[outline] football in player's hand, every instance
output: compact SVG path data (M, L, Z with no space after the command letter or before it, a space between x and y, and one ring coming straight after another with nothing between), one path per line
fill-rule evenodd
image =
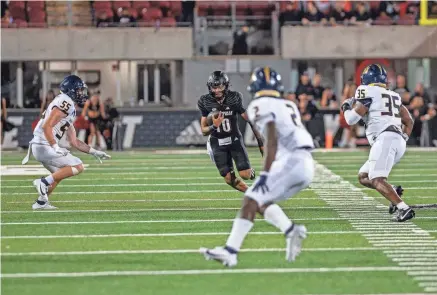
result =
M208 125L212 125L213 123L213 121L212 116L213 118L213 115L216 120L219 116L219 111L212 111L214 112L210 112L207 117L207 123Z

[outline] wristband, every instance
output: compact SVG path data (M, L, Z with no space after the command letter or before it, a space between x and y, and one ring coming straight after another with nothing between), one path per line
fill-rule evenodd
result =
M58 144L56 143L50 146L54 149L59 149L60 148Z
M218 128L214 125L210 125L212 126L209 126L209 130L212 131L216 131L217 129Z
M267 171L261 171L260 174L261 177L263 175L266 176L270 173Z

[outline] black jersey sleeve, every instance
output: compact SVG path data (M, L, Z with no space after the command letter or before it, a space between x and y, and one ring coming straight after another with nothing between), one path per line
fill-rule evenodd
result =
M205 107L203 101L203 95L198 101L198 109L200 110L201 114L203 117L207 117L209 113L207 109Z
M237 92L236 101L236 105L237 109L236 111L241 114L245 113L246 112L246 108L243 105L243 96L241 92Z

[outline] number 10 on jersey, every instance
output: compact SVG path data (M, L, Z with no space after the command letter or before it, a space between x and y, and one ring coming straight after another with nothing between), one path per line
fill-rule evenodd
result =
M221 124L222 128L223 129L220 129L220 125L217 129L217 132L221 132L220 130L222 130L224 132L229 132L231 131L231 127L230 120L228 118L224 118Z

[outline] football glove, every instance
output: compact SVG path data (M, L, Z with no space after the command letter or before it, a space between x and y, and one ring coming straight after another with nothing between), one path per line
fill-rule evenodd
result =
M70 151L64 148L59 147L59 145L58 144L54 144L53 146L52 144L52 147L54 150L56 154L64 156L68 154L69 152Z
M111 158L111 156L102 151L94 150L96 149L91 148L89 153L92 155L102 164L104 162L101 160L106 160Z
M351 97L353 98L346 99L341 106L341 111L342 109L343 113L347 110L351 110L353 105L355 102L356 101L355 98Z
M257 192L259 189L264 194L267 192L269 192L269 189L266 182L267 182L268 172L264 171L262 171L258 179L254 185L253 190L255 192Z

